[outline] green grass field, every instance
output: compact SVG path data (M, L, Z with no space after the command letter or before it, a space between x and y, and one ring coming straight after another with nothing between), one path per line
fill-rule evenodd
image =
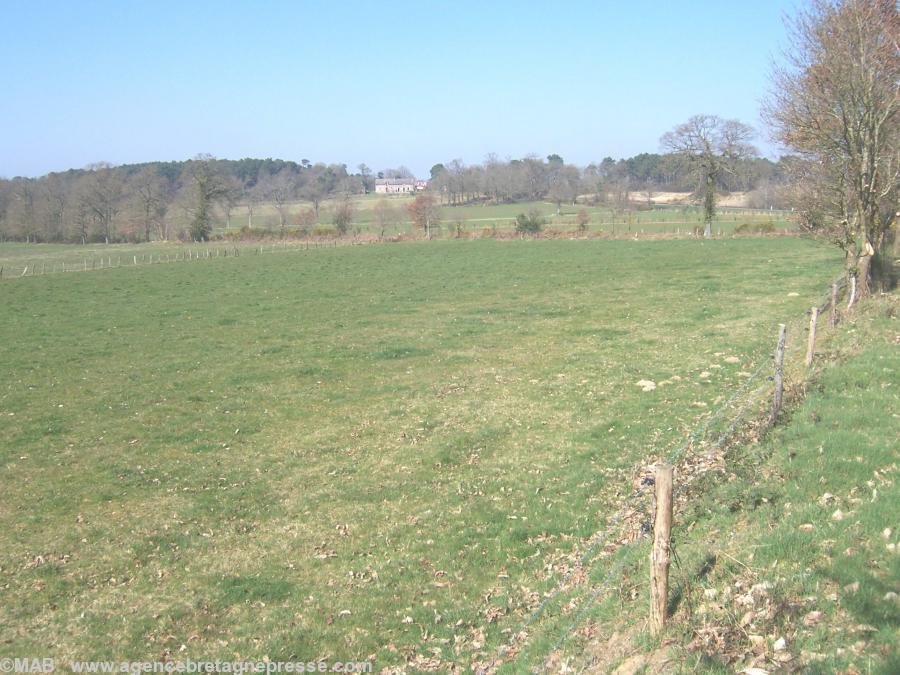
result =
M602 526L635 462L677 444L753 369L769 358L777 323L801 316L841 267L835 251L798 238L701 241L450 241L342 248L24 278L3 283L0 316L0 449L4 496L0 506L0 654L51 654L60 658L155 658L188 654L213 658L374 659L376 670L417 658L466 665L494 653L553 582L556 562ZM650 393L635 384L644 378L661 384Z
M897 673L900 662L897 633L900 628L900 567L898 527L900 520L900 488L897 483L898 391L900 308L896 294L876 296L842 317L836 329L821 323L813 367L803 365L804 333L787 352L787 405L774 429L763 431L772 395L771 386L763 386L760 396L744 395L751 405L734 437L717 451L707 443L695 450L700 473L682 462L675 471L676 499L672 540L674 559L669 576L669 624L663 637L650 637L648 625L650 536L623 543L607 556L594 556L584 580L568 585L541 619L525 647L513 658L511 673L545 666L548 672L611 672L622 666L624 672L733 673L755 668L768 672L853 673ZM605 581L618 564L620 568L608 586ZM649 494L638 508L651 509ZM693 487L678 494L688 480Z
M648 208L635 197L634 210L618 211L610 207L599 206L563 204L559 215L555 204L543 201L507 204L444 205L441 209L441 228L445 236L454 231L458 223L466 233L480 233L483 229L513 230L516 215L534 209L546 216L548 228L576 230L576 212L583 208L590 216L589 231L611 233L687 233L703 223L699 207L687 205L657 205L651 210L636 210ZM413 227L405 208L414 198L403 195L385 196L371 194L355 198L356 211L353 227L364 232L375 232L375 205L383 200L393 207L394 217L386 229L387 235L411 232ZM771 222L777 230L795 230L787 212L724 208L719 210L714 225L715 231L731 235L738 224ZM259 204L254 209L253 223L255 227L278 229L281 220L273 204ZM234 230L248 225L246 207L236 207L232 213L229 229ZM301 201L289 204L286 209L290 226L301 211L312 208L311 203ZM329 224L335 201L326 199L320 206L320 222L324 225ZM221 217L217 222L217 231L225 231L225 221Z

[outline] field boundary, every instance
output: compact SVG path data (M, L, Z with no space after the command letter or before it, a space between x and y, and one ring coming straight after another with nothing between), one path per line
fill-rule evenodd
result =
M125 254L112 252L104 255L80 256L77 262L39 259L24 257L22 262L5 262L0 265L0 281L67 273L93 272L112 269L145 267L155 265L191 262L222 258L234 258L275 253L295 253L362 245L425 242L425 237L415 232L385 238L367 237L297 240L259 243L239 242L187 245L171 244L180 248L171 252L156 251L140 254L130 252ZM580 232L549 227L537 235L525 235L509 230L488 233L467 230L458 236L451 233L442 240L473 240L516 241L524 239L535 240L568 240L659 241L682 239L686 240L702 238L698 233L690 230L667 232L647 232L624 225L626 229ZM778 230L770 233L728 234L718 230L713 240L794 237L803 237L802 233L790 230Z
M774 411L769 404L776 387L775 377L765 374L773 368L775 331L773 331L773 349L754 356L760 362L748 378L714 411L701 422L674 449L649 451L644 462L632 468L636 485L606 520L604 527L589 539L587 546L575 565L553 585L538 605L511 635L507 643L497 648L491 661L473 666L476 672L489 675L505 664L536 674L570 666L561 661L560 650L585 622L598 601L610 592L629 567L648 568L650 561L633 557L653 533L654 505L650 502L654 487L653 474L656 465L669 464L675 467L676 477L673 498L676 512L682 507L698 478L724 465L724 451L740 434L759 441L773 426L779 424L778 403ZM808 378L810 368L804 364L808 316L814 311L823 316L832 309L832 303L841 301L848 286L846 274L842 274L830 285L809 311L785 324L790 347L784 354L786 370L790 378L789 391ZM532 629L555 604L560 606L558 623L546 631L554 635L548 646L531 654L526 650L538 631ZM600 581L594 584L583 582L599 576Z

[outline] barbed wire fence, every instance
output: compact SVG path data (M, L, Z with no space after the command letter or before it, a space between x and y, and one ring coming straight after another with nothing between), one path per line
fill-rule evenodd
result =
M642 470L638 486L626 496L598 532L592 536L577 561L552 587L484 667L477 668L476 672L491 673L505 665L514 665L515 672L528 671L537 674L547 671L552 661L589 617L599 601L615 589L630 566L638 566L643 559L633 559L652 532L652 511L651 494L654 484L650 474ZM692 471L690 465L711 460L728 446L751 419L760 419L768 412L775 385L773 376L769 373L773 366L773 350L766 350L754 356L757 366L735 391L673 448L658 453L659 461L675 466L679 472L679 479L673 493L675 504L689 492L696 481L705 471ZM789 346L785 351L785 362L791 366L790 375L800 381L806 370L797 365L797 358L805 346L804 333L809 312L786 323ZM823 315L846 289L848 279L842 274L812 305ZM548 626L542 642L529 649L537 634L535 627L540 621ZM557 616L548 616L550 608L559 605L562 609ZM763 435L778 419L774 419L762 425ZM632 530L630 538L626 538L629 524ZM591 577L599 579L595 585L590 583ZM597 551L606 543L609 550ZM588 582L579 584L576 575Z
M146 253L137 253L132 250L119 252L103 252L101 256L95 254L76 256L68 254L62 258L51 256L36 260L27 258L20 261L5 261L0 264L0 280L7 280L54 274L97 271L111 269L144 267L152 265L203 261L218 258L234 258L244 256L259 256L265 254L308 251L357 245L357 240L319 240L272 242L255 244L219 245L212 244L180 247L174 251L157 250Z

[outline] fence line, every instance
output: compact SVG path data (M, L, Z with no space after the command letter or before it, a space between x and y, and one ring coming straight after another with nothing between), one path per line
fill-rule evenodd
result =
M732 440L751 411L761 414L765 410L764 403L774 385L771 375L753 389L753 385L767 369L772 367L771 350L766 350L771 358L761 358L758 366L733 394L694 429L683 442L666 454L666 462L677 466L698 457L701 451L709 457L722 449ZM607 519L605 526L594 535L579 560L554 586L503 646L497 650L493 659L481 672L488 672L505 661L505 657L514 647L513 662L528 657L524 650L530 638L529 629L553 602L559 598L577 572L586 570L588 580L600 560L608 560L609 556L589 563L600 545L618 531L629 514L646 512L635 508L648 493L652 482L644 478L638 487L623 499L614 514ZM578 610L537 666L529 669L535 674L546 670L549 658L562 648L599 600L606 594L625 569L633 551L644 541L649 533L649 528L641 527L632 540L618 546L610 555L616 558L599 584L591 588L589 593L574 594L573 601L580 600ZM802 337L807 314L789 321L787 335L791 347L784 356L792 362L806 344ZM833 292L834 285L840 291L846 287L846 279L842 274L814 305L823 314L840 295ZM709 444L705 443L710 429L738 403L722 429ZM687 475L685 479L679 480L674 491L675 500L690 489L696 476Z
M155 251L148 253L128 253L112 255L105 253L101 256L82 257L80 261L74 262L70 259L59 261L40 260L36 262L29 260L13 264L6 262L0 265L0 279L14 279L31 276L112 269L205 260L215 258L303 251L359 245L359 241L334 241L323 241L285 242L273 244L187 247L182 250L173 252Z

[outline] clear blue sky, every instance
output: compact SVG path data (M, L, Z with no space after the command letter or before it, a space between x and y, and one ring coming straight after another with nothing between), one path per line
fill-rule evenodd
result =
M121 163L188 158L204 151L224 158L263 157L346 163L352 170L362 161L376 170L403 164L424 176L433 163L458 158L477 164L491 151L502 157L557 153L575 164L657 150L659 135L696 113L738 118L759 128L759 102L766 92L769 64L785 43L782 17L797 5L788 0L665 2L640 1L530 2L327 2L120 2L0 0L3 21L0 27L0 176L37 175L102 161Z

